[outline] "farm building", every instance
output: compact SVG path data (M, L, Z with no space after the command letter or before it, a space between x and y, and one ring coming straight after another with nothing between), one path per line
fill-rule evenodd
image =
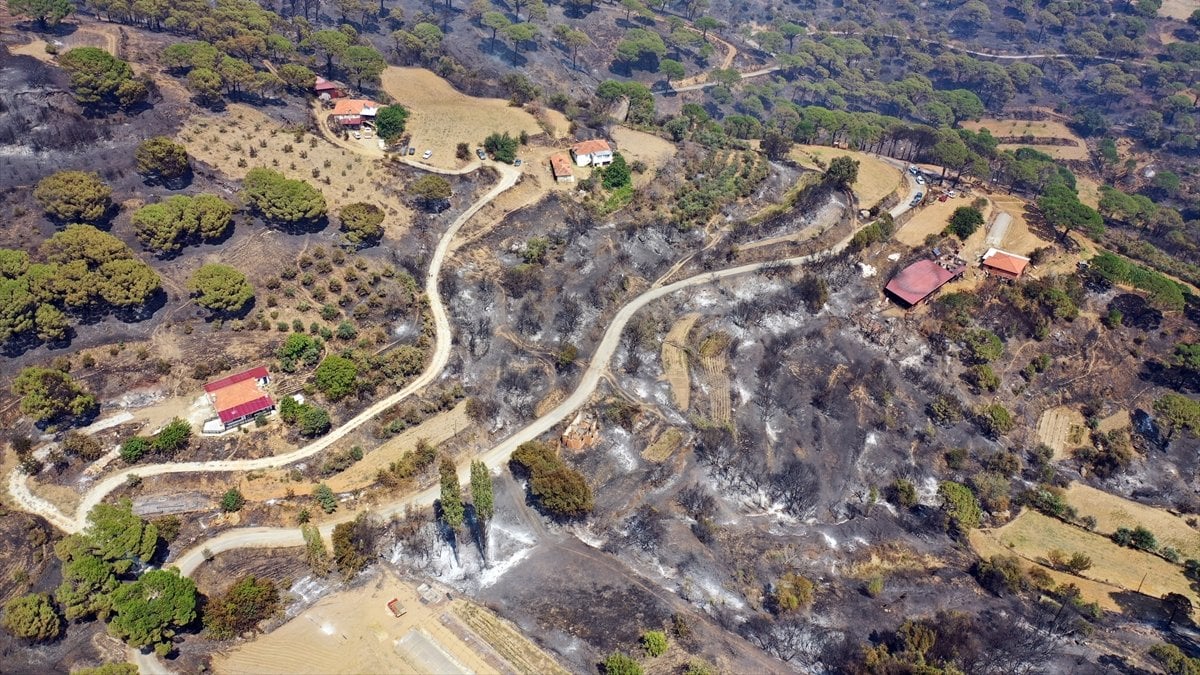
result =
M570 152L578 166L604 166L612 163L614 157L612 148L606 140L600 139L593 139L580 142L571 146Z
M1019 279L1030 262L1030 258L1006 252L998 249L991 248L982 256L982 267L988 274L1011 280Z
M922 259L901 270L885 287L886 292L906 307L913 307L925 300L942 286L962 274L966 266L957 266L949 270L930 259Z
M331 115L332 119L344 127L359 127L365 122L373 121L381 105L373 101L364 99L348 99L342 98L335 102Z
M556 182L574 182L574 177L569 160L565 156L559 155L553 155L550 159L551 170Z
M317 75L313 89L314 94L320 97L324 95L332 99L340 98L345 96L345 88L339 84L325 79Z
M253 419L258 415L273 410L275 406L274 402L264 390L270 379L266 368L262 366L232 375L205 385L204 389L210 402L216 410L220 425L218 431L231 429Z

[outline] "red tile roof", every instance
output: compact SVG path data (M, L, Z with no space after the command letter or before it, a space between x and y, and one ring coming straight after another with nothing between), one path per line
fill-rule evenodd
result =
M910 306L919 303L943 285L955 277L958 273L946 269L931 260L925 259L916 262L904 269L891 280L886 286L886 290Z
M380 104L373 101L362 99L338 99L331 114L335 116L362 115L367 108L379 108Z
M341 86L333 82L327 80L317 75L313 89L317 91L339 90Z
M990 255L985 256L982 265L1016 277L1021 275L1030 262L1028 258L1023 257L996 250L997 251L989 251Z
M567 158L561 155L553 155L550 159L551 166L553 174L557 177L562 176L569 176L573 175L570 163Z
M591 154L602 152L611 151L611 147L607 141L602 139L586 140L575 144L570 148L576 155Z
M257 381L268 376L266 367L257 367L205 385L204 389L213 399L219 417L224 424L270 409L274 406L273 400L258 388Z

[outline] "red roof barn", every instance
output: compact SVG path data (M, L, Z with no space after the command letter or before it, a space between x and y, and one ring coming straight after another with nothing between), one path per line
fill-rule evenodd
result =
M217 412L219 419L227 430L252 419L259 414L274 409L274 401L265 393L264 388L270 380L267 368L260 366L205 385L204 389Z
M330 98L337 98L345 96L343 86L319 76L317 76L313 88L314 93L318 95L324 94L328 94Z
M949 270L928 259L922 259L905 268L886 285L885 290L903 304L909 307L915 306L926 299L939 288L962 273L964 266Z
M982 266L986 272L1007 279L1014 280L1020 277L1030 262L1029 258L992 248L985 253L982 260Z

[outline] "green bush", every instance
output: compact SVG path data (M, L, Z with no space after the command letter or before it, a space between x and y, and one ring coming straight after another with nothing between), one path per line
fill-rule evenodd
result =
M650 630L642 634L641 641L643 648L650 657L657 657L665 653L668 648L668 641L665 632L658 630Z

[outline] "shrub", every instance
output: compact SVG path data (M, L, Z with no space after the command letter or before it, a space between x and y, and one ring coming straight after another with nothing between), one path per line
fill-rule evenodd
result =
M550 446L536 440L521 445L512 455L510 462L515 468L522 471L530 477L529 485L531 493L541 508L555 515L570 517L583 516L590 512L593 506L592 491L581 474L565 465Z
M240 511L243 507L245 503L245 498L236 487L234 487L225 492L222 497L220 503L221 510L228 513Z
M910 508L914 506L918 503L918 495L914 484L910 480L899 478L893 482L888 491L888 499L897 505L906 508Z
M978 209L971 206L963 206L956 209L953 213L946 229L947 233L957 236L960 240L964 240L971 236L984 222L983 215Z
M5 629L16 637L33 641L47 641L58 637L62 628L62 620L47 595L31 593L11 600L5 605L2 623Z
M981 586L995 594L1001 596L1006 593L1018 593L1023 589L1026 583L1026 577L1020 560L1017 556L1009 555L993 555L988 559L977 562L972 569L973 574Z
M643 675L643 669L634 659L620 652L614 652L605 659L603 666L605 675Z
M259 579L251 574L239 580L224 594L210 600L204 610L204 624L215 639L229 639L255 628L259 622L277 613L282 607L279 590L271 579Z
M511 164L514 162L519 145L519 139L512 137L508 132L500 133L496 132L491 134L485 139L484 144L485 149L498 161Z
M648 655L652 657L658 657L667 651L668 647L668 641L665 632L658 630L651 630L643 633L641 640L642 645Z
M33 192L34 196L42 206L48 216L62 223L96 223L104 219L112 205L111 197L112 189L95 172L73 171L61 171L43 178L36 186Z
M951 481L943 481L939 487L938 493L943 502L942 508L958 530L963 531L979 527L982 517L982 512L974 492L967 486Z
M790 572L783 575L775 584L769 599L774 611L780 614L790 613L811 604L815 587L812 581L803 576Z
M336 511L338 505L336 496L328 485L321 483L314 490L313 495L321 507L324 512L328 514Z
M128 439L121 445L119 452L122 459L126 462L131 464L136 462L148 452L151 448L150 440L143 437L134 436Z

